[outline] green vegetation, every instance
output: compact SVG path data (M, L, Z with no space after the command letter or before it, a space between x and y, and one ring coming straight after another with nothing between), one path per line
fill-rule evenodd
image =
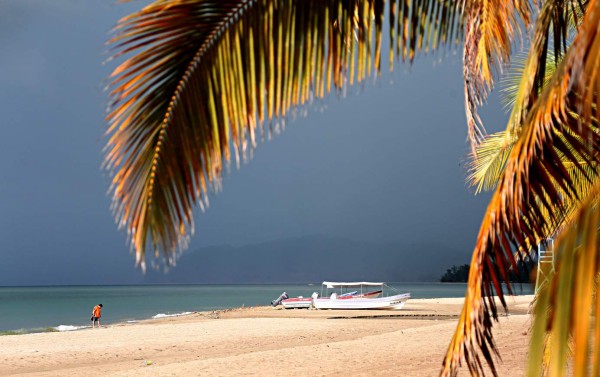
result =
M469 275L470 265L464 264L459 266L453 265L451 268L447 269L443 276L440 278L440 282L467 282ZM509 282L528 283L529 281L529 275L534 265L528 258L527 262L517 261L518 273L515 273L512 269L509 273Z
M449 269L447 269L445 274L440 278L440 282L468 282L469 268L471 267L467 264L459 266L454 265Z

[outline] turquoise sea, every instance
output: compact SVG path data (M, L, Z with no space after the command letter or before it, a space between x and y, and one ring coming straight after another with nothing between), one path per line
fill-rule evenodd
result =
M99 303L103 303L102 324L111 324L136 321L156 317L173 316L196 311L205 311L248 306L267 306L285 290L290 297L301 296L309 297L313 291L320 292L320 283L310 284L255 285L152 285L130 286L63 286L41 287L0 287L0 335L55 331L70 331L90 326L90 319L92 308ZM413 298L463 297L466 289L466 284L428 283L388 283L399 292L410 292ZM524 284L514 286L517 294L533 294L532 285Z

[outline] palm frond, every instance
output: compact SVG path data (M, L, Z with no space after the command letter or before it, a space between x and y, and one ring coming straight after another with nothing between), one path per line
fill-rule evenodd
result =
M513 146L518 138L506 131L502 131L497 133L489 135L477 146L475 155L470 155L470 160L468 166L469 175L467 181L470 185L475 187L476 193L492 190L496 187L504 171L505 166Z
M564 224L571 222L574 215L581 205L581 198L586 198L590 193L593 188L594 183L598 180L598 166L591 166L586 163L576 165L568 162L564 164L571 181L573 182L573 191L578 194L572 196L562 195L562 190L558 183L555 183L555 191L559 194L558 199L549 197L547 194L542 198L537 199L539 208L540 216L549 219L554 215L549 212L549 207L542 204L548 202L556 201L563 210L556 217L557 219L549 229L548 236L555 234L560 231Z
M112 173L113 210L120 228L126 228L138 263L144 266L147 243L151 244L157 259L162 252L167 262L173 262L176 251L185 247L194 227L192 209L195 204L208 204L209 193L219 188L224 164L228 164L233 153L238 163L266 132L263 125L272 125L295 109L331 92L342 93L346 87L362 81L380 70L381 40L385 7L383 0L237 0L208 1L196 0L158 0L136 13L121 20L110 43L116 51L114 58L124 60L111 75L105 167ZM455 3L442 0L397 0L390 3L391 54L402 60L412 61L416 53L451 44L456 46L462 32L461 1Z
M600 222L600 181L596 181L588 197L582 203L572 221L564 227L556 242L557 265L550 284L546 285L538 295L539 299L534 311L534 322L529 362L529 375L540 375L544 367L548 375L565 375L567 360L573 355L573 375L597 375L600 370L600 358L597 346L600 345L600 321L597 315L592 315L600 309L600 299L597 289L598 272L600 268L600 247L598 233ZM549 356L543 364L546 355ZM573 347L564 347L568 344Z
M477 193L490 190L495 189L502 177L510 153L518 138L513 135L507 135L507 131L502 131L497 133L490 135L477 147L477 158L472 157L467 166L469 173L467 181L470 185L475 187ZM568 173L575 186L577 187L576 191L584 193L589 189L590 182L590 178L595 176L596 166L589 166L585 160L579 160L577 164L569 163L569 157L565 157L563 152L557 150L556 152L563 162ZM569 151L569 156L574 156L578 153L569 142L570 138L577 137L575 134L568 137L557 132L557 137L560 138L561 145ZM577 114L570 114L574 119L578 118ZM560 187L556 186L557 191L560 191Z
M522 74L515 97L514 104L507 129L510 134L518 135L529 110L537 99L543 87L548 81L546 70L550 56L556 62L560 62L567 47L567 39L569 24L568 20L571 15L579 11L584 11L587 3L578 2L576 3L569 0L552 0L544 2L533 31L532 42L528 53L528 57L522 69ZM549 48L552 41L553 49Z
M588 1L574 0L568 0L562 5L557 17L553 22L561 25L557 28L562 35L562 41L558 50L546 50L545 55L544 77L541 82L540 88L546 85L552 76L556 67L560 61L562 54L569 42L577 32L582 22L584 16ZM514 107L518 94L519 85L527 67L527 55L523 54L518 54L511 59L511 68L506 76L501 77L499 84L502 97L502 101L506 109L510 109Z
M491 200L482 223L471 263L471 268L465 302L456 331L449 347L441 374L446 375L453 373L461 362L465 361L473 373L482 373L480 354L484 357L495 373L492 357L495 350L491 334L492 319L497 319L497 310L493 295L497 295L505 308L504 295L500 282L505 281L509 295L512 291L506 272L506 266L515 264L512 249L519 247L525 249L547 235L559 222L563 210L555 188L557 184L567 197L577 197L577 192L563 164L564 159L577 165L580 159L595 167L599 161L595 152L600 146L597 124L593 123L596 108L592 106L597 100L594 94L599 92L600 81L594 71L600 62L600 41L596 33L600 18L600 0L594 0L589 3L586 15L577 35L549 84L539 95L529 94L527 103L535 97L535 101L523 108L522 131L508 159L503 176ZM560 142L559 133L569 137L569 142L578 155L570 155L569 148ZM542 21L548 11L562 10L560 6L552 7L546 2L540 16ZM543 217L540 208L545 206L552 217ZM575 119L569 111L583 115ZM558 156L557 151L563 152L563 156ZM544 198L556 198L550 202ZM524 80L530 80L529 76L524 76Z
M473 1L468 3L465 26L466 30L465 42L463 52L463 70L465 101L465 108L472 155L477 155L477 147L486 136L486 132L477 110L487 99L488 92L492 89L495 77L499 76L510 60L512 47L516 36L521 35L521 25L527 29L531 22L531 15L530 2L525 0L506 1L502 0L494 0L490 1Z
M508 73L499 80L499 86L502 97L502 101L504 109L509 110L514 107L517 99L519 86L522 77L523 77L526 65L526 55L517 54L511 61L511 68ZM541 85L540 89L546 86L552 77L559 62L552 51L548 50L544 69L545 73Z
M585 10L587 6L588 0L569 0L569 7L571 10L568 17L568 35L575 35L580 26L585 15Z
M511 149L521 131L521 126L528 109L551 79L558 63L557 56L561 56L563 50L553 51L548 49L552 30L558 31L559 37L564 34L567 21L573 19L573 14L583 11L569 0L565 3L559 1L549 1L545 3L537 22L534 37L534 42L531 47L528 56L514 59L512 70L500 81L505 105L512 107L512 111L509 123L506 130L491 136L482 137L476 145L472 144L468 167L470 173L467 180L469 184L476 187L476 193L494 188L499 180ZM472 106L466 103L467 113ZM469 123L469 114L467 118Z
M536 23L532 45L529 51L527 59L517 58L512 71L501 83L504 87L503 91L512 107L509 123L504 133L504 140L500 140L500 134L490 137L480 136L476 143L471 142L471 151L468 164L470 172L468 179L471 185L476 186L476 192L493 188L496 184L512 145L518 137L521 131L521 126L528 110L535 101L541 91L548 83L558 62L556 57L562 54L561 46L566 45L566 41L560 36L565 35L567 19L576 11L570 2L548 1L544 5ZM469 109L475 109L477 104L469 103L470 94L465 93L467 118L468 123L473 122L469 119L477 113ZM564 42L558 44L558 50L549 50L549 43L552 35L551 30L560 34L555 37ZM465 71L469 63L465 62ZM484 156L478 156L481 151ZM482 145L486 139L490 139Z
M512 69L500 81L501 90L505 107L513 109L507 130L502 132L505 140L500 139L500 133L489 137L481 135L476 143L471 143L471 151L468 164L470 173L468 180L471 185L476 187L476 193L494 188L501 174L511 148L521 131L521 125L527 110L535 100L541 91L549 82L559 62L557 57L562 56L563 50L567 43L567 29L574 20L582 20L576 16L582 13L584 8L573 1L550 1L545 4L537 21L534 39L527 58L518 56L512 60ZM472 123L471 118L477 113L470 110L476 106L467 100L471 97L466 93L466 100L467 122ZM561 43L555 44L555 50L549 50L549 44L551 33L553 29ZM465 71L468 65L465 61Z

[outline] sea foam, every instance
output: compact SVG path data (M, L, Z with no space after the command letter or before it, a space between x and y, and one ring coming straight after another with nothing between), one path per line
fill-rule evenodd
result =
M184 312L180 313L170 314L165 314L161 313L157 314L152 317L154 319L171 317L175 317L187 315L194 313L192 312Z
M80 326L64 325L60 325L56 327L54 327L55 330L60 332L69 331L73 331L89 327L90 326Z

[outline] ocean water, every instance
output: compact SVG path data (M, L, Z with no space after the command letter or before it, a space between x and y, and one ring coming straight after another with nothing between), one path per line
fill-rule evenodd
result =
M174 316L196 311L205 311L241 307L268 305L284 291L291 297L299 296L309 297L313 291L320 292L320 283L312 284L246 285L154 285L132 286L63 286L41 287L0 287L0 335L55 331L66 331L89 327L92 308L99 303L103 303L102 324L110 324L137 321L156 317ZM390 283L389 285L400 292L410 292L413 298L463 297L466 289L466 284L420 283ZM533 289L530 284L515 285L516 294L533 294Z

